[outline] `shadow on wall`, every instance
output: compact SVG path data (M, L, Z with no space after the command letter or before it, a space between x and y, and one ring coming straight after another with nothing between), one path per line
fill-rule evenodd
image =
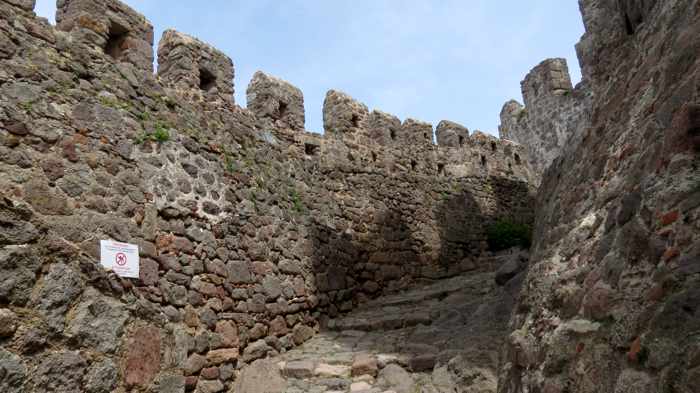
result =
M472 183L466 181L447 184L430 210L423 207L430 201L403 204L399 207L389 202L381 204L385 207L362 223L357 221L347 226L333 226L312 217L309 233L313 249L311 264L319 297L319 304L324 314L331 318L348 311L367 300L398 291L432 280L451 277L470 271L494 271L499 267L480 257L487 256L486 228L501 218L531 225L533 217L531 193L526 183L503 178L491 178Z
M312 266L319 295L319 304L332 319L341 312L350 311L357 303L377 296L384 292L395 290L408 284L413 273L410 269L418 265L418 257L410 246L412 232L401 214L394 211L383 211L373 218L370 232L358 234L349 229L341 230L313 220L310 235L313 245Z
M495 270L498 266L478 266L479 259L487 253L487 228L502 218L513 222L532 226L534 218L534 200L527 183L506 178L491 177L485 184L487 190L477 189L460 189L444 199L437 209L436 215L440 236L440 250L438 262L448 275L458 266L462 272L477 269Z

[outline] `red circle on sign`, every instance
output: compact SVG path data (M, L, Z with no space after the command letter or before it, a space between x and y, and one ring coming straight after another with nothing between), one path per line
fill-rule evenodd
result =
M117 265L122 266L124 266L127 262L127 256L123 253L117 253L116 256L116 261Z

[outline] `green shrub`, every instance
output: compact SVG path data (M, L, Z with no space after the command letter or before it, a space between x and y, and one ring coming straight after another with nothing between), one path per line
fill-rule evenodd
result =
M147 141L152 141L156 142L161 143L167 142L170 138L170 134L168 130L168 126L161 122L157 122L155 126L155 130L150 133L144 133L140 135L135 137L135 144L141 144Z
M489 247L492 251L498 251L507 249L512 247L519 246L523 248L530 248L532 237L532 230L529 225L514 222L507 219L501 219L487 228L486 234Z
M166 142L170 139L170 135L168 129L166 128L167 126L161 123L157 123L155 129L156 130L152 133L153 137L153 141L154 140L161 143Z
M291 188L290 191L290 197L292 204L294 210L298 213L303 213L304 209L304 207L303 203L299 194L295 189Z

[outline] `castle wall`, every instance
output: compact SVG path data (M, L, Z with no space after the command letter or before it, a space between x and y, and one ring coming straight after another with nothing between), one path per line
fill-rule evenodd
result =
M202 95L208 99L217 98L232 102L234 90L233 84L234 78L234 68L232 60L223 53L207 44L185 34L172 30L166 30L159 42L158 53L158 77L168 86Z
M291 131L290 136L299 131L304 129L305 119L303 93L296 87L285 81L258 71L254 75L247 89L247 107L259 119L267 122L266 126L279 130L286 130Z
M440 146L452 147L459 148L465 146L469 138L469 132L467 128L459 124L449 121L441 121L436 128L436 134L437 144Z
M587 124L587 110L590 99L585 83L573 89L565 59L548 59L536 66L521 83L524 106L513 100L505 103L500 114L501 122L499 129L501 138L512 140L525 146L533 166L539 173L543 173L555 158L559 156L572 136L580 135L584 131Z
M537 219L529 271L514 313L499 382L499 392L696 392L700 371L698 335L700 324L700 190L698 180L698 133L696 111L698 101L700 9L697 1L689 0L608 2L585 0L580 1L586 32L577 47L586 84L591 91L590 123L581 134L571 138L544 175L538 195Z
M4 0L0 2L0 35L9 38L0 45L0 228L0 338L1 392L85 391L215 391L228 388L243 365L308 341L326 318L351 309L365 300L425 280L491 267L478 265L485 248L484 227L500 217L531 223L534 174L522 146L475 132L462 147L432 145L432 125L372 111L342 93L329 93L328 136L303 132L302 93L286 82L258 73L248 88L249 109L233 105L233 62L214 48L176 31L166 31L159 45L160 66L156 77L147 66L150 23L120 2L60 2L56 29L30 11L31 3ZM140 279L124 279L99 267L99 242L103 238L140 245ZM122 57L104 49L113 22L126 32ZM209 90L202 87L202 70L215 77ZM287 112L280 117L280 103L287 104Z

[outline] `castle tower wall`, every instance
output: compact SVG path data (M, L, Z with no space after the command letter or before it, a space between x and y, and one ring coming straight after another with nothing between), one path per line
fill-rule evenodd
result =
M532 164L538 172L542 173L560 153L570 137L581 133L586 123L586 103L588 99L584 88L573 89L565 58L546 59L531 70L521 83L522 94L525 104L524 106L514 100L508 101L501 110L499 131L501 138L508 139L521 144L527 148Z
M405 120L402 124L400 138L400 143L418 146L425 145L433 145L433 126L429 123L410 118Z
M288 82L265 73L261 71L257 71L249 84L246 92L247 100L247 107L256 117L269 123L273 128L294 131L300 131L304 129L305 120L304 103L303 95L302 91Z
M354 99L348 95L342 92L334 90L329 90L326 95L323 106L323 123L325 132L332 135L338 135L358 133L362 130L366 128L369 115L368 109L366 105Z
M71 33L73 39L81 43L97 46L115 61L130 63L143 71L152 72L153 68L153 26L145 17L119 1L97 0L58 0L56 16L57 28ZM27 6L32 2L23 2Z
M221 51L191 36L172 30L167 30L163 34L158 46L158 77L170 86L182 90L199 92L206 96L212 97L216 96L232 101L234 92L234 66L232 60Z
M468 140L469 136L469 130L465 127L457 123L445 120L443 120L438 125L436 129L436 137L438 146L451 147L463 147Z
M368 123L370 138L383 146L387 146L396 143L397 138L401 131L401 122L399 118L391 114L380 111L375 109L370 113Z

